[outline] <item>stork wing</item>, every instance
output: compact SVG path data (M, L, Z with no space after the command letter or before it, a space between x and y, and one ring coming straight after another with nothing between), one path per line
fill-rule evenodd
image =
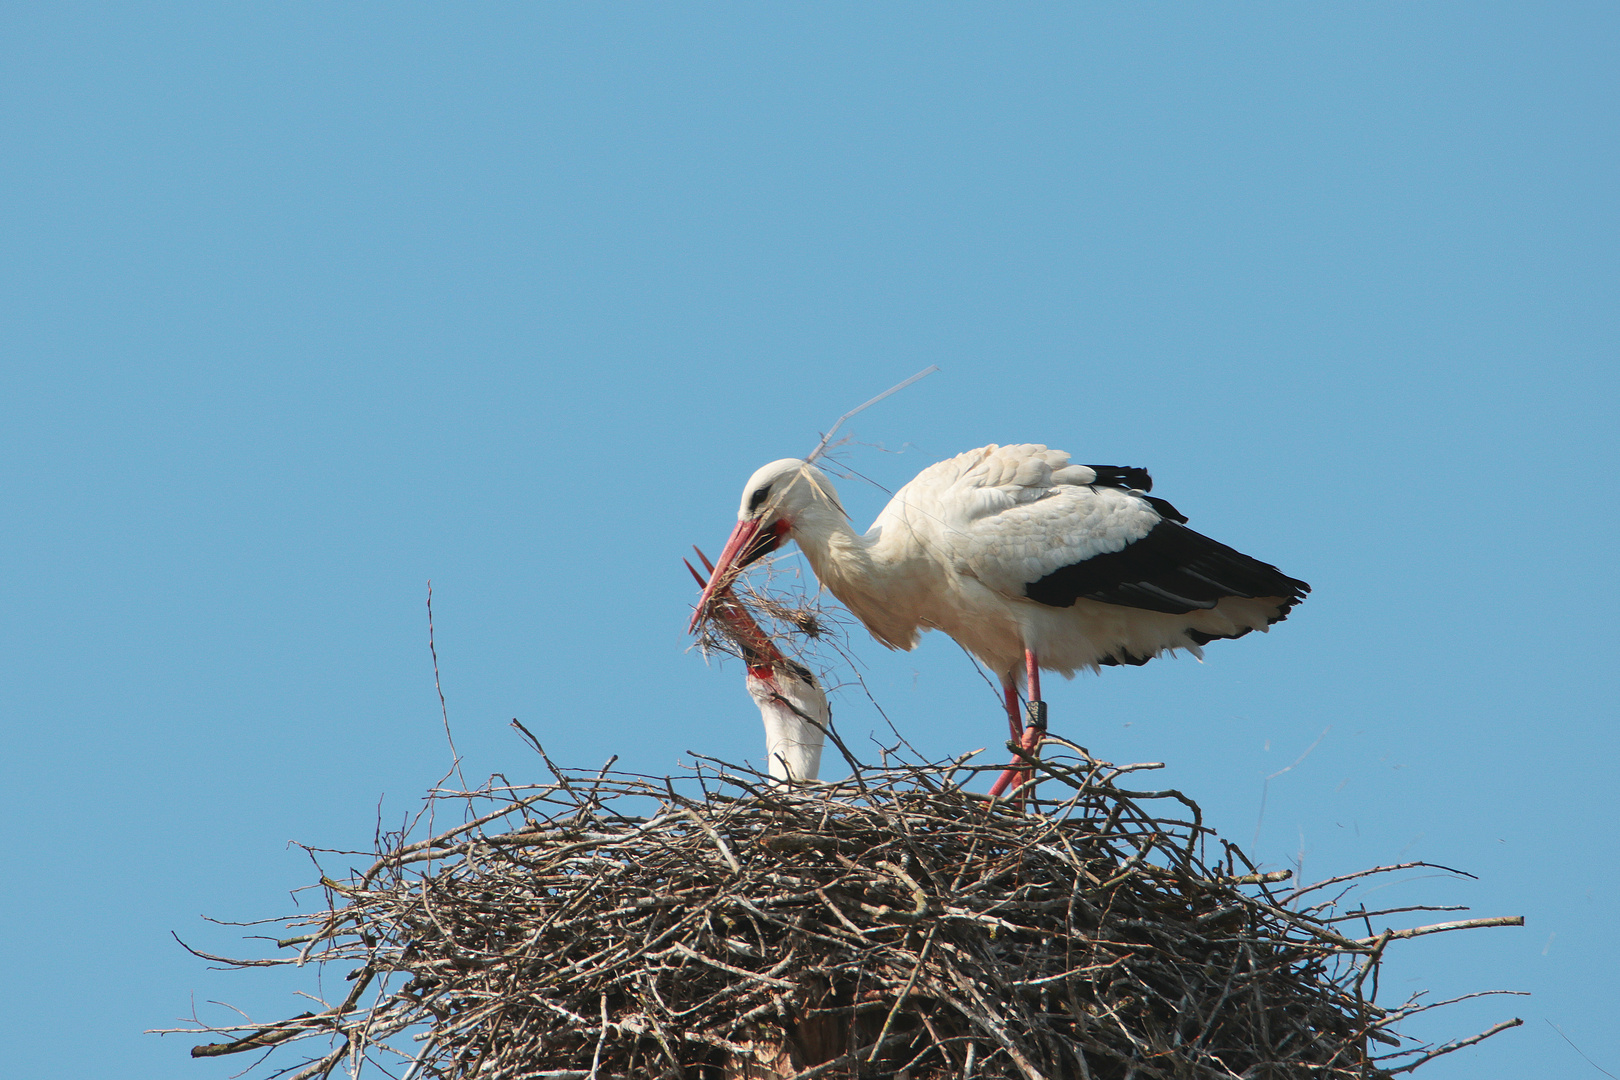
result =
M1310 590L1308 584L1283 574L1280 570L1170 520L1163 520L1142 537L1116 550L1056 568L1039 579L1026 583L1024 595L1045 605L1060 607L1072 606L1078 598L1174 614L1184 614L1196 609L1211 609L1228 597L1278 599L1280 618Z
M1227 597L1275 597L1284 612L1310 588L1276 569L1185 527L1186 518L1166 501L1144 494L1151 481L1143 469L1070 465L1067 454L1041 446L985 447L929 468L898 494L886 513L927 508L937 527L928 530L930 543L961 572L1008 596L1026 597L1048 606L1067 607L1082 599L1175 614L1212 608ZM918 514L905 513L909 524L918 532Z

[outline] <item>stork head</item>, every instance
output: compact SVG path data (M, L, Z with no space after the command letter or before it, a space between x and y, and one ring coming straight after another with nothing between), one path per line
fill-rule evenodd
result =
M728 587L745 567L794 538L795 526L805 514L829 510L841 516L843 512L835 490L825 474L804 460L791 458L774 461L755 472L745 485L736 525L720 555L689 626L689 633L707 616L714 594Z

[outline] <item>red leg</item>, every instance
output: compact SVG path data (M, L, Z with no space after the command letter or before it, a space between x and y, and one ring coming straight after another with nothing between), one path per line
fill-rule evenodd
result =
M1014 740L1021 740L1024 733L1024 728L1020 703L1015 681L1010 673L1003 678L1004 688L1004 701L1009 721L1010 737Z
M1009 723L1011 741L1022 744L1025 733L1014 670L1003 675L1004 701ZM991 797L998 797L1005 792L1020 771L1009 767L997 780L990 791Z
M1041 695L1038 657L1034 650L1025 649L1026 678L1032 722L1026 730L1017 712L1017 697L1011 674L1003 679L1012 740L1020 746L1026 754L1033 755L1038 749L1045 730L1045 710ZM1021 785L1031 778L1033 770L1026 766L1015 766L1004 771L993 786L990 793L994 797L1000 795L1015 783Z
M996 798L1005 793L1012 784L1021 774L1021 770L1017 768L1007 768L998 778L991 788L989 793L992 798Z
M1041 696L1039 660L1033 649L1025 649L1027 696L1030 713L1030 722L1019 742L1023 751L1030 756L1036 755L1045 732L1045 704ZM1018 783L1023 784L1032 778L1034 769L1026 767L1020 770Z
M1033 650L1026 649L1026 672L1030 725L1020 743L1028 751L1033 751L1039 744L1040 739L1045 730L1046 716L1045 704L1041 696L1039 666L1037 655Z

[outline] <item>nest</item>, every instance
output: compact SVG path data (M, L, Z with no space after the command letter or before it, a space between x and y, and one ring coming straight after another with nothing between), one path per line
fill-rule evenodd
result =
M414 1078L690 1078L1009 1077L1036 1078L1386 1077L1519 1022L1440 1046L1410 1044L1394 1026L1428 1004L1376 1005L1379 963L1391 941L1439 930L1519 922L1488 918L1374 933L1372 921L1393 913L1361 909L1348 899L1364 880L1422 864L1384 867L1288 891L1288 872L1262 873L1203 826L1197 805L1180 793L1120 786L1139 766L1114 767L1081 755L1041 761L1040 793L1021 808L964 790L976 770L963 762L858 764L840 784L783 786L750 769L704 759L682 780L553 769L552 783L460 793L471 819L424 841L381 835L374 865L339 880L322 875L326 909L287 920L279 957L221 962L341 965L351 986L343 1000L280 1022L190 1027L230 1038L192 1048L194 1057L273 1049L274 1076L324 1077L340 1066Z

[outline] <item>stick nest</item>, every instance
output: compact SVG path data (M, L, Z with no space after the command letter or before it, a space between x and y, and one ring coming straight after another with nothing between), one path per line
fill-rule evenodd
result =
M1515 922L1489 918L1381 933L1345 895L1366 878L1416 866L1386 867L1283 892L1288 872L1262 873L1202 825L1198 807L1181 793L1120 787L1129 772L1082 756L1041 761L1041 791L1062 797L1018 808L963 789L975 771L962 763L860 765L840 784L783 786L750 769L704 759L682 780L555 769L552 783L460 793L470 819L425 841L380 835L375 865L340 880L322 875L326 910L290 919L278 958L222 962L342 965L351 987L342 1001L275 1023L199 1028L231 1039L194 1047L194 1057L324 1043L275 1075L324 1076L341 1066L415 1078L758 1077L1036 1078L1387 1077L1518 1022L1442 1046L1411 1046L1392 1025L1429 1004L1375 1005L1378 966L1389 941L1435 930Z

